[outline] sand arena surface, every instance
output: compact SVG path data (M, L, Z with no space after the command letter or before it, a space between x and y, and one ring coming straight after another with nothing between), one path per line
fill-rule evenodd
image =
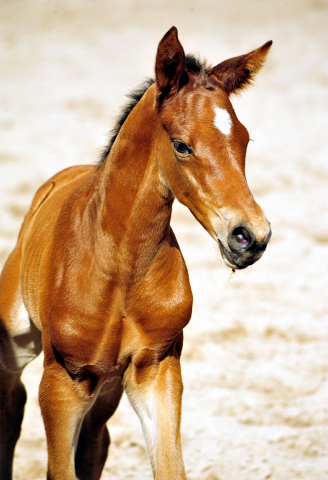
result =
M189 269L194 295L193 317L185 332L185 344L182 360L184 384L182 438L187 475L190 480L324 480L328 478L328 385L327 381L328 323L327 273L328 265L327 133L328 129L328 47L327 28L328 4L327 0L255 1L232 0L144 1L4 1L0 3L1 52L0 127L0 259L1 267L14 245L23 217L38 186L60 169L77 163L92 163L97 159L126 94L146 77L152 75L157 43L172 24L178 27L181 41L186 51L199 54L215 64L229 57L245 53L273 38L274 44L267 62L251 89L232 100L239 118L249 130L253 140L248 149L247 174L251 190L272 224L273 236L267 251L258 263L233 277L231 286L228 282L229 271L224 265L212 240L184 207L175 205L174 227ZM152 479L138 419L125 397L109 424L112 446L102 479ZM15 480L44 480L46 469L46 442L37 400L37 390L42 370L41 356L25 370L24 377L29 397L15 460Z

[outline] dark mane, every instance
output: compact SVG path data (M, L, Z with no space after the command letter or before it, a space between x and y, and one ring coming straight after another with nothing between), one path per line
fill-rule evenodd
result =
M110 138L108 144L103 151L100 159L96 166L100 167L103 164L109 154L114 143L119 133L121 128L129 114L143 96L148 89L154 82L156 80L149 78L140 85L133 91L127 95L129 100L118 117L116 123L114 127L110 133ZM192 55L187 55L185 58L185 68L186 72L197 74L200 74L205 72L206 67L205 63L201 61Z
M120 130L126 119L132 110L142 97L148 89L154 82L154 80L150 78L146 80L133 91L127 95L129 102L127 103L118 117L115 125L112 131L111 129L109 142L103 151L100 159L98 163L98 168L102 165L107 157L118 135Z

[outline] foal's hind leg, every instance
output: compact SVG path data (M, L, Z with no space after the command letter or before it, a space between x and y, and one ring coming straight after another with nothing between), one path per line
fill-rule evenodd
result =
M0 277L0 480L8 480L12 479L12 464L15 446L20 434L21 425L26 399L25 389L20 379L21 374L25 366L39 354L42 348L41 333L31 321L23 303L20 288L20 251L16 248L7 260Z
M26 311L26 325L17 315L15 329L11 328L11 335L9 335L9 330L5 325L3 312L0 312L0 480L11 480L12 476L12 466L15 446L20 434L21 427L26 399L26 392L23 384L20 379L24 366L37 356L41 349L41 335L29 320ZM11 324L7 321L7 326Z
M77 451L75 461L76 475L79 480L97 480L99 479L107 457L110 440L109 434L106 425L107 420L112 416L116 409L122 396L123 389L121 377L117 377L104 385L92 407L86 415L84 419L79 438Z
M26 399L26 393L25 388L20 378L24 367L28 363L40 353L41 349L41 334L30 323L30 328L18 335L9 335L0 313L0 480L11 480L12 476L12 468L15 446L20 434L21 427Z
M26 399L26 392L24 386L20 380L20 375L12 375L5 372L3 368L0 368L0 476L1 480L11 480L12 476L12 468L15 446L20 434L21 427Z

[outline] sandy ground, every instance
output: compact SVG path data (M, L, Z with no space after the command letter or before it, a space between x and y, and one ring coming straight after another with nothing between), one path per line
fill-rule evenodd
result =
M257 0L120 1L67 1L0 0L0 135L0 261L2 265L13 246L24 215L37 187L56 171L73 164L94 162L105 144L110 129L127 92L152 73L157 43L172 25L176 25L186 51L200 54L214 64L229 57L250 51L272 38L274 44L265 68L258 76L254 87L232 101L239 117L251 133L247 172L251 189L271 222L274 234L268 249L259 263L234 276L231 286L228 282L229 272L208 235L185 208L176 205L174 227L188 265L195 299L193 317L185 332L185 345L182 360L184 383L182 434L185 463L189 480L222 480L323 480L328 478L328 362L327 281L328 259L327 141L328 121L328 2L324 0L261 1ZM109 425L112 438L111 452L103 473L102 479L151 479L151 472L138 419L125 397ZM37 390L42 368L41 356L25 370L24 378L29 394L21 437L16 450L15 480L35 480L46 478L46 443L37 401Z

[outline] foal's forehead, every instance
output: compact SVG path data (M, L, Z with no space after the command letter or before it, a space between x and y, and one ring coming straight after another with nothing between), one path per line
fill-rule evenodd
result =
M213 90L200 87L187 93L183 103L184 103L183 108L185 115L197 123L207 124L213 126L219 130L225 135L229 134L233 125L239 122L229 98L227 94L220 89Z
M199 85L195 85L183 94L174 107L175 114L174 115L173 125L181 129L187 136L191 134L212 135L216 133L218 142L220 138L223 140L232 141L236 144L243 143L248 144L249 135L247 130L237 117L228 95L220 87L209 88Z
M211 85L196 80L186 85L178 92L177 96L167 103L162 112L162 119L163 123L172 136L181 136L187 139L191 135L197 135L201 133L201 136L217 134L217 141L219 141L219 135L223 139L232 140L232 138L247 142L249 137L247 130L240 122L237 117L229 98L226 92L216 85Z

